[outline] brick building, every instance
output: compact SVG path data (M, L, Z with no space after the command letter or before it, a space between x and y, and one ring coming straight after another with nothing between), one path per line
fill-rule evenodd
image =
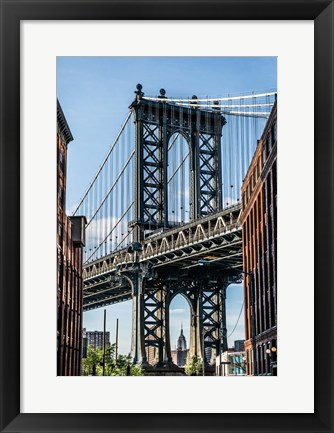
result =
M75 376L81 374L82 328L82 267L85 223L85 218L80 216L76 217L67 217L66 212L66 181L67 159L67 145L74 139L59 103L57 100L57 263L57 362L57 375L64 376Z
M242 221L244 270L245 274L244 283L245 311L245 346L248 375L277 375L277 369L277 125L277 106L275 102L261 138L258 143L254 156L242 186L242 200L243 206Z

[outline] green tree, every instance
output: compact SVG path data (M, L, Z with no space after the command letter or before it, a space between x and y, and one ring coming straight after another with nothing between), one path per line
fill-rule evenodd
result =
M113 359L112 358L112 362L108 366L108 375L115 376L124 376L128 375L135 376L143 376L143 371L140 365L131 365L131 356L118 355L117 360Z
M90 345L87 348L87 357L82 359L82 363L83 373L85 375L100 375L100 371L101 364L103 361L103 350L99 348L95 348L94 346Z
M191 357L190 356L188 352L187 361L185 367L185 371L186 375L192 376L194 375L198 375L201 373L202 369L202 362L198 356L196 355L195 355Z
M106 348L105 357L105 376L125 376L129 374L133 376L143 376L143 371L141 367L136 365L131 365L131 356L118 355L117 359L115 359L115 343L109 347ZM103 376L103 348L94 348L93 346L89 345L87 349L87 357L82 359L83 375Z

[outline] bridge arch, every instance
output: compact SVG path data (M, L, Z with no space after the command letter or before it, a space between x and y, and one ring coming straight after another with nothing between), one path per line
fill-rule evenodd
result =
M191 142L189 135L181 128L176 128L174 127L172 132L171 133L168 138L168 139L167 143L169 147L171 143L172 140L173 142L173 136L177 135L177 134L181 135L188 144L190 148Z
M193 306L190 298L180 291L175 291L170 298L168 304L169 325L169 329L171 357L173 363L182 367L186 364L187 357L191 346L191 327L193 312ZM181 333L185 339L187 352L178 350L177 345L179 338Z
M168 163L167 168L167 186L168 208L168 219L173 224L188 222L190 220L191 210L190 186L192 181L191 176L191 168L190 164L191 158L191 143L189 137L180 129L176 129L169 137L167 143L167 159Z
M170 305L176 296L181 295L187 302L189 306L190 310L191 313L195 314L194 311L194 306L192 300L190 300L188 295L181 289L177 289L172 291L169 297L168 303L168 307L169 309Z

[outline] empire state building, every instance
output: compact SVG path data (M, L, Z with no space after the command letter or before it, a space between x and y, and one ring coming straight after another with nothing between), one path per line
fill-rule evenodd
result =
M183 328L181 322L181 328L180 335L177 340L176 349L177 350L172 350L172 362L180 367L182 367L186 364L188 349L187 351L187 346L186 339L183 333Z
M186 351L187 349L186 339L183 333L183 329L182 324L181 322L181 330L180 335L177 341L177 350L179 350Z

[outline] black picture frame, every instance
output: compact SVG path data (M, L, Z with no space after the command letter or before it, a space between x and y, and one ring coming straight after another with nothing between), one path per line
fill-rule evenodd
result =
M1 184L0 267L1 288L0 295L0 432L159 432L164 433L207 432L334 432L331 411L333 404L333 322L331 314L334 310L332 293L333 279L333 126L334 1L312 0L175 0L94 0L68 1L50 0L0 0L1 28L1 103L0 132L1 136L0 173ZM66 414L20 414L20 170L20 20L94 20L170 19L205 20L252 20L273 19L314 20L315 28L315 324L315 414L310 414ZM296 356L304 362L310 356L305 347L298 347L298 334L303 332L302 326L296 333ZM309 211L305 202L305 218Z

